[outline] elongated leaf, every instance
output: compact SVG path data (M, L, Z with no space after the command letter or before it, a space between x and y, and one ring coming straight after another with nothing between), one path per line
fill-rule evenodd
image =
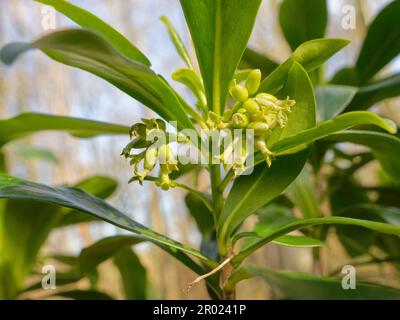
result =
M320 247L325 246L323 242L317 239L312 238L305 236L304 236L285 235L276 239L272 242L276 244L292 247L297 247L301 248L306 247Z
M123 248L116 253L113 260L119 271L121 278L121 282L123 286L125 294L125 298L129 300L143 300L147 298L146 292L148 284L146 269L144 268L136 254L129 248Z
M64 291L58 292L51 296L62 297L67 298L75 300L114 300L114 298L107 294L106 293L93 290L72 290L68 291Z
M239 226L241 222L258 209L266 204L281 194L287 187L297 176L301 171L309 154L306 150L299 153L280 157L275 160L270 168L263 163L255 167L252 175L241 176L236 180L229 194L224 207L222 211L218 226L220 230L220 236L229 237L234 230Z
M263 163L257 166L251 175L239 177L235 182L228 196L228 198L222 210L220 218L218 222L219 238L220 242L226 240L232 233L247 217L282 193L286 188L297 176L301 171L305 163L308 152L304 151L293 156L278 158L269 169L265 163ZM296 100L296 104L293 108L292 112L289 116L287 125L284 129L276 128L268 140L268 144L272 144L282 138L288 135L293 135L301 131L309 128L315 126L315 100L311 82L305 70L299 64L294 63L288 75L286 84L280 95Z
M301 132L296 135L293 135L279 141L272 146L271 150L277 154L281 154L291 149L298 147L302 145L306 146L316 140L321 139L336 132L345 130L354 126L363 125L375 125L391 133L395 133L397 129L395 124L391 120L382 118L370 112L364 111L354 111L339 116L331 120L325 121L318 126Z
M287 125L283 128L276 128L268 139L267 144L269 146L273 146L277 141L290 136L295 135L304 130L314 127L316 123L316 104L312 84L310 79L307 74L306 70L298 63L294 62L288 74L287 80L284 88L279 92L279 96L283 99L287 98L294 99L296 103L288 117Z
M314 70L326 61L337 52L347 45L350 41L343 39L316 39L304 43L299 46L287 60L278 67L268 76L262 81L259 91L262 92L267 92L273 94L279 91L283 87L287 77L287 75L294 62L297 62L305 68L309 72Z
M246 48L246 50L245 50L240 64L240 68L245 69L260 69L264 77L271 73L272 71L278 67L278 63L277 63L271 59L264 55L250 48Z
M191 61L190 56L180 37L178 33L173 26L166 16L161 16L161 20L165 25L168 31L170 37L178 53L181 57L182 59L190 69L194 69L193 65Z
M380 234L367 229L354 232L354 227L342 225L335 227L336 234L351 257L368 254L370 247L373 246L377 247L391 256L398 256L400 253L400 238L395 236L390 237L390 236ZM369 219L370 220L389 223L395 225L400 225L400 208L387 207L363 202L365 203L352 205L334 212L335 215L353 218Z
M120 236L115 236L104 238L96 242L90 246L82 250L79 256L79 264L81 272L85 273L90 271L95 268L101 263L115 255L118 251L123 249L124 247L128 247L140 243L145 239L135 236L128 236L122 235Z
M317 116L318 122L322 122L333 118L341 113L351 102L357 91L357 88L348 86L330 85L318 86L315 91L317 104Z
M55 60L64 64L82 69L98 76L109 82L132 97L143 103L166 120L177 120L179 128L193 128L193 124L184 111L184 107L176 93L163 78L154 73L151 69L140 63L129 60L123 56L103 38L94 32L87 30L66 29L49 34L31 43L12 43L4 47L0 53L1 59L7 64L11 64L21 54L31 49L39 49Z
M127 134L129 131L129 127L102 122L76 118L36 113L24 113L15 117L7 119L0 120L0 146L1 146L13 140L35 132L53 130L62 130L78 136L93 137L97 135L110 134Z
M379 132L369 131L352 130L345 132L332 134L325 138L324 141L335 142L350 142L370 147L374 155L379 161L381 163L382 167L395 181L400 182L400 163L398 159L400 152L400 139L394 136Z
M347 108L346 111L359 110L365 110L372 106L376 103L389 98L395 97L400 95L400 74L395 74L395 75L373 82L367 85L360 88L351 103Z
M400 53L400 26L398 22L398 18L400 15L400 1L395 0L385 7L377 16L370 26L365 40L356 63L356 69L360 77L360 81L364 84L366 83L379 71L388 63Z
M130 231L156 244L168 246L195 256L208 265L215 266L215 263L205 257L195 250L158 233L134 221L102 200L77 189L49 187L45 185L31 182L1 174L0 175L0 198L17 199L21 200L26 199L49 203L78 210L101 219L119 227Z
M64 0L34 0L40 3L54 7L58 11L65 15L82 27L97 32L110 42L121 54L134 61L140 62L149 67L151 64L147 57L124 36L116 30L95 15Z
M293 51L304 42L315 39L324 37L325 31L327 24L328 17L326 0L284 0L281 5L279 12L279 19L281 28L286 39Z
M263 239L260 240L249 247L244 248L239 254L234 257L232 261L234 264L238 264L259 248L275 239L292 231L303 228L307 226L320 225L347 225L363 227L368 229L387 234L394 235L400 235L400 226L377 222L359 219L355 219L344 217L326 217L302 219L286 222L278 223L272 227L267 225L268 234L265 234Z
M180 2L191 34L205 87L209 107L219 114L224 108L228 92L228 85L233 76L245 49L252 30L261 0L244 1L238 0L181 0Z
M200 78L197 74L193 69L177 69L172 75L172 79L176 81L180 82L189 88L194 94L198 100L197 105L205 111L207 107L206 96L205 98L204 88L203 84Z
M12 279L11 284L14 289L7 290L14 295L7 298L14 298L18 290L22 288L26 275L30 272L33 265L41 248L47 239L49 234L52 229L60 225L66 215L73 214L70 210L64 209L54 205L27 200L25 201L7 200L4 210L0 211L0 225L8 227L0 228L0 264L6 264L10 266L10 272L7 276ZM117 184L115 180L105 177L98 176L86 179L75 186L77 187L98 196L106 197L112 193L115 189ZM75 212L75 216L78 218L84 215L80 212ZM25 250L19 250L22 246ZM70 221L71 224L77 221ZM5 287L5 282L1 284Z
M357 281L355 290L344 290L342 286L342 280L335 278L321 277L305 273L278 270L262 267L249 265L244 267L243 273L247 273L248 276L257 276L262 278L270 284L274 291L277 298L307 300L351 300L356 299L365 300L380 299L395 300L400 299L400 289L375 284L365 283Z

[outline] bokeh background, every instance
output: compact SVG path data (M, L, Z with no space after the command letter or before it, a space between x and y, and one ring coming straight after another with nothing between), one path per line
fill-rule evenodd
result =
M136 220L180 241L198 246L200 240L193 223L187 214L183 200L184 193L179 190L163 192L148 184L141 186L127 183L132 174L129 165L119 154L129 137L100 137L89 140L79 140L62 133L41 133L7 145L6 154L9 166L9 172L13 175L50 184L72 184L92 175L104 175L116 178L120 184L117 192L111 199L112 204ZM105 82L85 72L67 67L50 60L39 51L24 56L11 69L0 65L0 118L10 117L22 112L30 111L72 116L130 125L152 114L146 108ZM135 43L152 60L153 68L172 82L170 74L176 69L184 66L176 52L159 17L166 14L179 32L192 55L194 53L178 0L70 0L74 3L91 11L115 27ZM368 25L379 10L390 1L384 0L329 0L329 16L328 37L343 37L352 40L351 44L331 59L327 65L328 77L342 67L353 63ZM148 270L154 298L167 299L190 299L208 297L202 285L195 286L189 293L184 291L188 282L194 279L195 275L153 246L144 244L137 247L137 251ZM43 32L42 19L47 12L44 6L29 0L0 0L0 44L18 40L30 40ZM280 0L264 0L250 42L250 46L280 62L284 61L291 51L282 36L277 17ZM64 229L53 233L45 249L45 253L77 254L80 249L105 236L124 233L115 227L100 222ZM311 271L311 252L306 249L290 249L269 245L253 258L258 263L301 271ZM106 263L101 266L100 288L120 298L121 290L118 276L111 264ZM249 281L238 289L238 298L264 299L270 296L268 287L258 281ZM341 26L343 6L351 4L357 9L356 30L344 30ZM396 120L400 119L394 108L398 100L392 99L375 106ZM325 256L332 265L340 265L345 254L333 245ZM371 280L393 285L393 279L379 277L379 273L388 275L387 270L370 270ZM56 19L56 28L75 26L72 22L58 13ZM389 72L400 69L400 62L398 59L382 72ZM193 99L181 85L173 84L186 99ZM207 188L208 181L204 178L203 187ZM368 280L368 268L363 276ZM83 281L80 286L84 287L88 284Z

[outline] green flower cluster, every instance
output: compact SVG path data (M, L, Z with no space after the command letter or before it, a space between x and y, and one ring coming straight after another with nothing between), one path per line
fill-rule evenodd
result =
M261 74L260 70L256 69L245 73L246 77L241 76L245 85L238 83L238 79L233 79L230 84L229 89L230 94L235 101L231 109L229 109L221 116L210 111L207 123L210 128L223 129L254 129L255 145L256 149L262 153L270 167L273 159L273 154L267 147L267 139L276 127L284 128L288 121L288 115L295 104L295 100L290 100L288 96L285 100L280 100L271 94L265 93L258 93L261 79Z
M149 173L154 169L158 162L160 166L160 177L155 183L164 190L177 186L176 182L170 179L169 175L174 171L178 171L178 162L169 144L172 142L187 142L187 138L180 134L166 134L166 126L165 122L159 119L142 119L143 123L137 123L132 126L130 132L131 141L123 150L121 154L130 160L130 164L134 166L134 180L138 180L141 184ZM140 153L130 153L134 149L141 149Z

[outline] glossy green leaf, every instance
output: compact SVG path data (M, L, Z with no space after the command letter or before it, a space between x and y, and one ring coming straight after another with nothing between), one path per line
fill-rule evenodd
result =
M316 123L316 104L312 84L310 79L307 74L306 70L298 63L294 62L288 74L285 86L278 94L283 100L288 97L296 101L295 107L293 105L292 111L288 116L288 120L287 125L283 128L278 128L274 129L267 142L267 146L273 146L277 141L290 136L295 135L304 130L314 127Z
M13 291L13 296L8 298L12 298L17 294L17 290L21 288L24 282L25 277L30 271L34 263L41 248L47 239L49 234L53 228L60 226L66 217L75 216L75 220L70 219L69 224L81 222L82 213L61 208L55 205L27 200L23 201L13 200L8 200L5 203L4 211L0 211L0 225L7 226L0 230L0 264L7 264L10 268L9 278L12 279L11 284L14 288L9 289L9 292ZM111 178L95 176L78 183L75 187L91 193L96 196L105 197L109 196L116 188L117 182ZM20 247L24 247L24 250L19 250Z
M102 122L76 118L69 117L35 113L24 113L12 118L0 120L0 146L1 146L11 141L39 131L60 130L65 131L78 136L93 137L97 135L112 134L127 134L129 131L129 127Z
M364 111L355 111L353 112L345 113L331 120L326 121L315 127L301 132L296 135L293 135L279 141L272 146L271 150L277 154L281 154L286 152L291 149L298 147L302 145L306 146L316 140L324 138L336 132L345 130L352 127L362 125L375 125L391 133L396 133L397 128L393 121L388 119L384 119L370 112Z
M228 85L233 76L245 49L252 30L261 0L244 1L238 0L181 0L180 2L192 37L206 92L209 108L218 113L220 113L224 108L228 92Z
M85 273L90 271L95 268L101 263L105 261L114 256L117 252L125 247L129 247L133 245L138 244L146 239L139 237L135 236L121 235L119 236L115 236L104 238L96 242L90 246L83 249L79 256L79 264L81 272Z
M304 248L305 247L323 247L324 243L321 241L317 239L312 238L305 236L285 235L283 236L278 238L271 242L277 244L292 247Z
M115 255L113 259L114 264L116 265L119 271L126 299L131 300L143 300L147 298L146 292L148 284L147 275L146 270L135 253L131 249L126 247L118 251Z
M352 258L361 255L368 254L369 250L372 246L377 247L391 256L399 256L400 252L400 238L395 236L390 237L390 236L380 234L366 229L355 232L353 227L343 225L335 227L335 231L339 239L342 243L347 252ZM367 202L359 204L355 204L334 212L335 215L356 218L366 219L380 222L384 222L400 226L400 209L393 207L386 207L374 204L370 204Z
M169 20L166 16L162 16L160 19L165 25L168 31L170 37L178 53L186 64L190 69L194 69L190 56L180 37L178 33Z
M368 28L368 32L355 66L355 67L360 77L361 84L366 84L371 78L400 53L400 25L398 22L398 18L400 15L400 1L396 0L388 4L377 16Z
M49 203L78 210L84 213L95 216L116 226L130 231L158 245L168 246L180 251L188 253L198 258L207 265L215 266L215 263L206 258L197 251L189 247L160 234L136 222L125 215L102 200L77 189L69 188L61 188L51 187L41 184L31 182L2 174L0 174L0 198L15 199L26 199Z
M308 151L306 150L295 154L279 157L275 160L270 168L264 163L258 165L250 175L241 176L236 179L223 208L218 225L220 231L219 235L221 240L225 237L229 237L232 233L247 217L266 204L281 194L287 187L297 176L301 171L305 163L308 156Z
M147 57L124 36L102 20L90 12L76 6L64 0L34 0L40 3L54 7L58 11L66 16L84 28L89 29L98 33L106 39L122 54L131 60L139 62L149 67L151 64Z
M240 68L243 69L260 69L264 77L269 74L278 67L278 63L274 61L266 56L250 48L246 48L242 57L242 59L240 63Z
M57 31L44 36L31 43L10 43L0 51L0 58L7 64L11 64L23 53L31 49L40 49L53 59L64 64L82 69L101 77L132 97L138 100L168 121L176 120L179 128L193 128L193 124L184 111L184 107L176 93L161 76L154 73L151 69L140 63L127 59L122 55L108 42L96 33L88 30L67 29L62 31Z
M305 166L300 174L292 184L288 188L285 194L294 205L299 209L302 214L303 218L310 218L322 216L319 207L319 203L317 198L317 194L311 168L309 166Z
M322 122L333 118L341 113L345 110L348 105L352 102L353 98L357 92L357 88L348 86L330 85L325 85L321 86L318 86L315 90L316 99L317 103L317 116L318 122Z
M299 46L287 60L278 67L262 81L259 92L267 92L273 94L279 91L284 86L288 73L295 61L304 67L303 68L310 72L316 69L332 56L339 51L349 43L349 41L344 39L316 39L304 43Z
M311 40L324 37L326 27L328 18L327 5L326 0L284 0L281 5L279 12L279 20L281 28L286 39L293 51L300 45L305 42Z
M259 240L251 246L247 247L234 257L232 261L235 264L240 264L242 261L259 248L272 241L277 238L296 230L309 226L324 225L346 225L357 226L383 233L393 235L400 235L400 226L391 225L391 224L377 222L360 219L355 219L344 217L330 217L310 218L278 223L272 227L267 225L268 234L265 234L263 239Z
M273 289L276 297L282 299L315 300L376 300L396 300L400 299L400 289L369 283L365 283L357 281L355 290L344 290L342 286L342 279L326 277L321 277L305 273L278 270L262 267L249 265L244 267L245 271L249 277L256 276L263 278Z
M335 142L349 142L359 144L371 148L372 152L383 168L395 181L400 182L400 162L397 160L400 153L400 139L394 136L383 133L363 130L352 130L345 132L332 134L325 138L324 141Z
M214 227L214 222L213 215L209 208L205 205L203 201L197 197L194 193L188 193L185 198L185 202L189 212L196 222L199 230L202 234L209 234L213 231Z
M197 105L198 103L199 107L205 111L207 110L207 104L205 95L204 88L202 81L195 71L192 69L177 69L172 75L172 79L179 82L183 84L191 90L194 94L198 100Z
M400 73L379 80L366 85L360 88L351 103L346 109L346 111L361 110L365 110L374 105L374 104L389 98L396 97L400 95Z

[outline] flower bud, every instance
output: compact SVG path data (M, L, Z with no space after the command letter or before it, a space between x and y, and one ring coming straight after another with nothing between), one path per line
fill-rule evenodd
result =
M243 104L243 108L250 114L255 114L260 108L256 101L252 99L247 99Z
M264 136L270 132L270 127L267 123L263 122L253 122L249 124L248 129L253 129L254 131L254 135L257 136Z
M240 113L236 113L232 115L231 122L234 128L239 128L241 129L246 128L249 123L249 119L248 118L245 114Z
M170 164L175 165L177 162L173 153L170 147L166 144L159 146L158 155L160 163L161 164L165 165Z
M235 85L230 89L230 93L233 98L237 101L241 102L245 101L248 97L248 90L244 87L240 85Z
M261 80L261 72L259 69L255 69L251 71L250 72L246 81L246 87L248 91L249 94L252 95L256 93L259 89L260 84Z
M153 169L156 164L157 160L158 152L157 147L152 146L148 148L145 154L144 163L144 169L149 171Z

